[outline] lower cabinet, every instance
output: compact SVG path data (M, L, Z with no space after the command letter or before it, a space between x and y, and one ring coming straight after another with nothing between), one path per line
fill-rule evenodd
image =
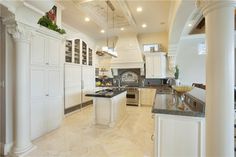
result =
M95 86L95 68L91 66L83 66L82 69L82 89L83 93L82 100L83 102L87 102L93 100L92 97L89 97L85 96L86 94L94 92Z
M31 138L32 140L37 138L48 132L49 132L59 127L63 116L63 98L62 73L62 69L53 67L42 66L32 66L31 71Z
M65 107L66 113L68 113L86 106L86 102L90 101L93 99L90 97L86 97L85 94L94 92L95 88L95 68L92 66L88 66L73 64L66 63L65 66L65 77L64 75L65 81ZM81 104L83 103L84 105Z
M154 99L155 97L156 89L152 88L140 88L140 104L142 105L153 106Z
M67 109L80 104L82 103L82 85L81 81L82 75L82 70L80 65L66 64L65 65L65 72L64 76L65 80L65 109Z
M159 114L155 114L155 118L154 141L154 157L205 157L205 118L198 117L182 116L177 115Z

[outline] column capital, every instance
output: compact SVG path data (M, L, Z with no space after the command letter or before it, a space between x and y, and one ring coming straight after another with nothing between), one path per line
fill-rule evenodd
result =
M18 22L16 21L14 16L11 16L3 19L3 23L6 27L7 32L15 39L13 40L24 42L30 42L30 41L32 34L32 28L20 22Z
M176 56L177 54L178 44L171 44L169 45L168 46L168 51L167 56Z
M222 8L225 7L232 7L236 8L236 1L234 0L224 0L220 1L210 0L196 0L196 4L197 8L199 8L205 17L209 12L210 12L216 9Z

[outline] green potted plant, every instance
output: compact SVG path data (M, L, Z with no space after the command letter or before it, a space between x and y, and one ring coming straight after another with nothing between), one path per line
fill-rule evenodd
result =
M177 64L175 67L175 71L174 75L175 77L176 85L180 85L179 76L179 69Z
M64 29L60 29L56 24L51 21L53 20L49 20L51 19L46 15L42 17L41 17L38 22L39 25L40 23L40 25L52 30L57 32L61 34L65 34L66 33Z
M179 79L179 69L177 64L175 67L175 75L174 73L175 79Z

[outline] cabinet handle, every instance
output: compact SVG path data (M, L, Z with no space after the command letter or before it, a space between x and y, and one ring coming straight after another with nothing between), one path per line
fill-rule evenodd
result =
M151 140L154 141L154 135L151 135Z
M48 61L46 64L47 65L49 65Z
M46 96L49 96L49 94L46 94Z

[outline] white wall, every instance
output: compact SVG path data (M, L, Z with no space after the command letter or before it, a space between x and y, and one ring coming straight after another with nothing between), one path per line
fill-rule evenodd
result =
M177 54L176 63L179 67L180 71L180 79L181 83L190 85L193 83L201 83L205 84L205 71L206 65L205 63L206 55L198 55L198 43L202 42L205 40L203 39L182 39L180 42Z
M140 49L143 50L143 44L149 44L158 43L162 45L164 49L164 51L167 51L168 45L168 33L166 32L159 32L157 33L147 33L138 35L138 40L140 45Z
M62 23L62 28L65 29L66 33L66 38L71 39L80 39L86 42L88 45L89 46L94 49L95 47L95 40L91 37L76 29L72 27L71 26L64 23Z
M66 33L66 39L80 39L85 42L86 42L89 49L90 47L93 51L93 60L94 66L97 62L96 54L95 40L91 37L76 29L67 24L63 23L62 24L62 28L65 29Z

